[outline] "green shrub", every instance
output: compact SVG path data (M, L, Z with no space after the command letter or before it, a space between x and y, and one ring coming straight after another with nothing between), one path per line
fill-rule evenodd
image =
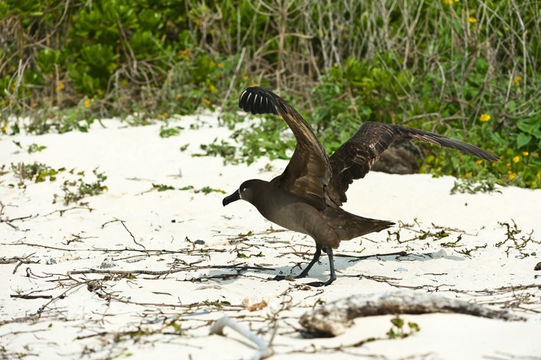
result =
M26 131L36 133L77 130L86 131L95 118L106 116L131 116L132 125L167 118L166 114L189 114L200 108L213 110L220 105L224 113L220 120L232 128L244 119L235 115L237 97L242 88L257 83L277 91L298 107L312 125L328 150L333 151L350 136L363 121L369 120L403 124L434 131L473 143L497 154L502 160L494 164L480 163L451 151L440 151L424 145L420 147L423 155L422 171L461 177L468 183L488 178L485 190L495 183L541 188L541 106L538 100L541 94L541 20L537 3L508 0L450 0L415 2L400 0L344 2L325 2L305 0L253 2L248 0L203 1L195 0L98 0L92 1L74 0L0 1L0 135L19 132L18 124L8 119L10 115L31 115ZM232 159L250 161L259 156L287 158L288 149L293 150L293 139L282 135L286 125L272 117L267 117L244 131L236 131L233 138L243 144L240 150L231 150L231 142L206 145L205 151Z

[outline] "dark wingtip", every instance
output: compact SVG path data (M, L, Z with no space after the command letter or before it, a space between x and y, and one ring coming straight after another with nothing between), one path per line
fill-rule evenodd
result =
M268 113L277 114L275 106L275 101L272 93L260 87L249 87L242 92L239 98L239 107L245 111L253 114L257 114Z
M478 151L473 152L475 151L468 152L484 160L491 161L497 161L501 159L497 156L485 150L478 148L475 149Z
M489 152L490 156L489 160L488 158L487 160L495 161L499 161L500 159L501 158Z

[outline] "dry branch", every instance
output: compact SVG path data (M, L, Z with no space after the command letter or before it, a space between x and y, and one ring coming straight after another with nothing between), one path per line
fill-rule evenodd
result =
M507 311L494 310L475 304L460 300L422 293L400 290L402 291L387 292L376 294L364 294L354 295L325 305L302 315L299 323L310 332L334 336L344 333L352 324L352 320L358 317L391 314L453 313L457 313L496 319L511 320L523 320L525 319L511 314Z
M90 274L92 273L97 274L130 275L140 274L161 276L179 272L187 271L191 271L205 269L230 269L243 271L250 270L276 270L272 268L261 267L257 266L247 266L240 264L233 264L231 265L215 265L193 266L188 266L180 268L159 271L153 270L142 270L138 269L130 270L121 270L99 269L76 270L68 272L69 275L86 274Z

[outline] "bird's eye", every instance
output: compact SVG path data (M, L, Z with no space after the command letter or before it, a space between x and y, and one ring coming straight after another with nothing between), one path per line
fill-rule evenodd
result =
M244 188L241 188L241 192L242 192L246 191L246 187L242 187Z

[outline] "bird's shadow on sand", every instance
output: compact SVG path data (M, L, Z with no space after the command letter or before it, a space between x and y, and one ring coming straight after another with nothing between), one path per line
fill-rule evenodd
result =
M423 261L437 260L442 259L457 261L464 261L464 258L452 255L448 255L446 251L442 249L436 252L416 253L409 253L405 251L361 256L351 256L338 253L334 255L335 268L340 276L352 276L345 274L348 268L359 261L368 260L376 260L385 262L390 261L400 262ZM270 279L277 275L296 277L308 265L309 260L292 261L291 264L272 268L270 266L258 268L252 267L243 271L241 266L237 269L214 269L208 272L208 276L214 278L219 278L221 283L232 283L239 279L239 276L249 271L255 273L263 278L267 277ZM306 279L315 279L326 280L329 275L329 266L328 257L323 253L318 262L314 265ZM357 277L363 274L358 274Z

